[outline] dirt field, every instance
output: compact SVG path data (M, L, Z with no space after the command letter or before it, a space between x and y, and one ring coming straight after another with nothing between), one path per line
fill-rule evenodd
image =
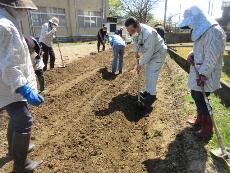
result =
M44 173L143 173L191 173L218 172L219 168L215 164L208 160L208 155L203 143L198 142L185 122L188 116L183 113L183 96L188 93L185 85L186 81L181 80L180 74L186 75L172 60L167 59L167 63L164 67L159 80L158 91L158 100L154 103L153 108L143 112L139 112L136 107L136 96L135 73L134 67L135 61L130 47L125 54L125 69L123 74L113 78L108 71L110 70L112 54L111 50L84 58L70 64L65 69L59 68L46 72L47 87L46 103L38 108L31 108L34 118L34 124L32 142L36 144L36 148L30 155L31 158L45 160L37 173ZM6 130L7 117L5 114L0 120L2 123L0 134L1 141L0 146L0 173L9 173L12 167L12 162L4 163L7 146L5 134ZM146 117L139 119L140 115L146 115Z

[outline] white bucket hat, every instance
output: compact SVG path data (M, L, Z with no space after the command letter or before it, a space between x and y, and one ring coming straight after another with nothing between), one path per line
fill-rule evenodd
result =
M193 31L192 32L192 41L194 41L201 37L211 26L217 24L217 23L212 17L207 14L206 14L197 6L192 6L184 12L184 18L181 23L178 24L177 27L182 28L188 26L192 26Z
M57 26L59 26L59 19L57 17L53 17L48 21L51 23Z
M17 9L26 9L33 10L37 10L37 8L33 1L31 0L0 0L0 5L7 7L9 7Z

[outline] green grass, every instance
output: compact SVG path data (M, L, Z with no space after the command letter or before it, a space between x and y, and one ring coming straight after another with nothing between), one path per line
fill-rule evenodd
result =
M221 79L225 81L230 84L230 53L229 51L225 51L224 54L224 65L222 74ZM183 57L186 58L189 52L193 50L192 49L191 47L176 47L177 52Z
M229 148L230 148L230 108L226 108L223 104L222 106L220 99L214 95L211 95L211 102L213 109L214 117L216 121L218 127L220 131L220 133L226 146ZM219 147L216 136L214 134L214 136L210 142L210 147L215 148Z
M210 102L212 106L213 110L214 118L218 127L226 147L230 148L230 108L225 107L221 102L221 101L218 97L213 94L210 97ZM195 106L195 103L190 95L188 95L184 97L185 106L183 110L184 112L188 113L192 114L191 113L195 115L196 113L194 108ZM219 145L215 134L210 142L209 141L208 148L219 148ZM194 105L194 106L192 106L190 105Z

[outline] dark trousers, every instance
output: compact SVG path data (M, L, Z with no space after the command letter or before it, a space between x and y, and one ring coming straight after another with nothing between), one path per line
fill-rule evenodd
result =
M98 39L97 48L99 53L100 48L101 44L103 47L103 51L105 51L105 43L100 39Z
M11 124L13 127L15 132L20 133L30 133L32 128L32 116L27 106L27 103L23 101L18 101L20 102L15 102L8 105L5 108L7 112L10 117Z
M41 93L43 90L44 92L45 86L45 80L43 70L42 69L40 70L35 70L35 73L37 77L39 84Z
M209 112L205 102L205 100L202 93L203 92L197 91L192 90L191 93L193 99L194 99L197 109L198 114L203 115L207 115L205 116L209 115ZM207 92L206 95L207 96L208 96L211 94Z
M43 70L44 71L48 70L47 69L47 66L49 57L50 55L50 67L51 69L54 68L55 62L55 54L53 48L51 47L46 46L45 44L41 42L40 44L42 48L43 52L43 61L45 66Z

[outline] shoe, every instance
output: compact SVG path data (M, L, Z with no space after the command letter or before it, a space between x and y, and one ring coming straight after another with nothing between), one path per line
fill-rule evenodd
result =
M25 173L32 172L43 162L41 161L34 161L27 159L28 151L30 140L30 138L31 134L29 133L22 134L14 132L12 143L12 152L14 163L13 173Z
M152 95L148 94L147 96L143 97L143 100L142 100L144 104L148 106L151 105L157 100L156 95Z
M201 130L200 130L194 134L199 138L201 138L205 140L210 140L213 134L213 124L211 119L209 115L204 115L202 119L203 119L202 122L202 126Z
M141 91L140 94L142 98L146 97L146 96L150 94L146 91L142 92L144 91Z

